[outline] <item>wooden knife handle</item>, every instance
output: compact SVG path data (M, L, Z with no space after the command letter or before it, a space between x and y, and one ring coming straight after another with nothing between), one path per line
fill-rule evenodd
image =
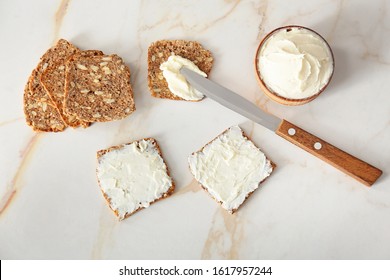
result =
M292 143L312 154L330 164L368 186L370 186L381 176L382 172L381 170L347 153L317 137L309 133L295 125L283 119L275 133Z

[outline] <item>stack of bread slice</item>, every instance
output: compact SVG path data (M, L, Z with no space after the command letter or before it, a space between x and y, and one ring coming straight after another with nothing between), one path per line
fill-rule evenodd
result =
M131 114L135 109L132 88L130 82L130 70L118 55L104 55L102 51L94 50L82 51L66 40L60 39L57 44L45 52L37 66L33 71L25 87L24 96L24 110L27 124L31 126L35 131L58 132L62 131L68 127L87 127L92 122L101 122L119 120Z

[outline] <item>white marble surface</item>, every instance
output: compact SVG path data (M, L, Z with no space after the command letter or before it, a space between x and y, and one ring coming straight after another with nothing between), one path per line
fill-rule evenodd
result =
M90 0L36 1L9 0L0 2L0 97L0 259L226 259L390 259L390 97L388 88L390 68L390 1L288 1L177 1L94 1ZM22 107L23 88L28 76L43 52L60 37L66 38L81 48L101 49L106 53L118 53L131 66L137 111L125 120L94 125L87 129L67 130L59 134L35 133L25 124ZM370 189L257 125L207 99L199 103L178 102L152 98L147 88L147 71L146 58L148 45L157 39L182 39L197 40L213 52L215 63L210 78L241 94L262 108L289 120L353 154L382 169L384 173L375 185ZM260 90L255 79L253 60L257 45L266 32L286 24L304 25L317 31L327 39L335 54L336 70L331 84L321 96L309 104L297 107L288 107L271 102ZM177 185L176 194L119 223L103 201L95 176L95 154L97 150L145 137L155 137L159 142ZM277 170L234 216L227 214L193 181L187 166L187 156L228 127L238 123L278 166Z

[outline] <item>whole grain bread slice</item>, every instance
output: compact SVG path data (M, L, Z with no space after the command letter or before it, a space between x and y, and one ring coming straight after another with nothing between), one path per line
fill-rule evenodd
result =
M24 92L24 111L26 119L26 123L31 126L36 131L56 132L63 131L66 127L66 123L62 120L61 115L55 104L50 98L47 92L40 81L41 74L46 70L46 68L56 64L67 60L71 56L79 50L66 40L60 39L54 46L45 52L37 66L33 71L27 82Z
M62 60L57 63L47 67L43 72L40 79L41 82L51 99L54 103L58 109L64 122L71 127L88 127L91 123L80 120L74 115L66 114L64 109L65 89L65 76L66 60ZM77 50L75 54L78 54L84 56L90 56L103 55L103 52L96 50L89 50L83 51Z
M25 119L27 124L32 127L34 131L43 132L59 132L64 130L66 126L61 117L56 107L38 81L39 81L39 73L35 68L29 78L24 90L24 94L23 98ZM33 90L29 90L32 86Z
M197 153L202 153L206 147L212 143L222 135L226 133L230 128L228 128L218 135L213 139L206 144L199 150L195 152L194 152L190 155L193 155ZM227 211L231 214L234 214L248 199L258 188L256 188L256 189L246 194L245 200L236 208L235 208L230 211ZM208 193L211 198L212 198L218 203L222 206L222 201L220 201L214 196L210 193L208 189L197 180L198 183L200 187ZM248 141L252 142L252 143L256 148L257 149L264 153L261 149L256 146L250 138L246 135L244 131L240 129L243 137ZM270 172L273 172L277 165L273 162L266 156L266 160L269 161L269 162L272 167L272 171ZM261 181L259 182L258 187L269 178L270 174L265 178ZM196 180L195 176L190 167L190 170Z
M130 82L130 70L119 56L115 55L105 55L85 56L77 54L69 59L66 65L65 90L65 99L64 106L66 114L75 115L77 118L86 122L103 122L122 119L126 117L135 111L135 107L132 88Z
M171 195L174 191L175 187L175 184L170 175L169 169L165 162L160 148L157 142L154 138L145 138L125 144L111 147L107 149L101 150L97 152L97 156L98 166L102 157L106 154L115 150L121 150L124 146L133 144L134 142L139 148L139 143L143 140L150 141L154 149L158 154L161 158L166 167L166 171L167 175L171 178L171 184L167 191L163 193L160 197L152 201L149 201L149 204L152 204ZM108 205L117 217L122 220L128 217L145 208L143 205L134 211L126 214L122 217L120 215L118 210L113 206L114 202L110 198L105 192L102 187L102 185L99 179L99 174L98 177L98 182L102 193ZM98 175L98 168L97 170L96 169Z
M173 55L177 55L192 61L202 71L209 75L213 65L213 58L211 52L203 48L203 46L196 41L174 40L160 40L151 44L148 49L148 86L152 96L159 98L163 98L175 100L184 100L184 99L174 94L169 90L168 85L160 69L160 64L168 60L169 56Z

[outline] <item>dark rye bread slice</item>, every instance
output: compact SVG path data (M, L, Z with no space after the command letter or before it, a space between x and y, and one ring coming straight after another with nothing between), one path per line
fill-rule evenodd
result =
M42 56L39 63L32 73L28 80L28 84L25 88L24 95L24 111L26 119L26 123L36 131L48 131L56 132L63 131L66 127L66 125L62 119L59 111L40 82L41 75L46 68L66 60L78 50L75 46L63 39L61 39Z
M152 204L171 195L175 189L175 184L170 174L169 169L164 159L160 148L157 142L154 138L145 138L125 144L120 145L111 147L107 149L101 150L97 152L97 160L99 165L101 158L106 154L115 150L121 150L124 146L129 145L136 143L139 148L139 143L143 140L147 141L151 141L153 148L158 154L162 159L166 167L166 173L171 179L171 185L167 191L161 195L162 196L148 203ZM102 193L111 210L114 212L117 217L123 220L128 217L145 208L142 206L130 213L126 213L126 215L121 218L117 209L114 209L111 200L108 196L103 190L99 177L98 182ZM97 171L98 174L98 170Z
M168 60L169 56L173 55L177 55L192 61L193 63L197 65L199 69L209 75L213 65L213 58L210 51L203 48L202 45L195 41L175 40L160 40L162 41L157 41L151 44L148 49L148 85L152 96L159 98L163 98L175 100L184 100L184 99L174 94L169 90L168 85L160 69L160 65L164 62Z
M65 76L66 60L62 60L57 63L46 68L43 72L40 79L41 82L51 99L54 103L58 109L64 122L71 127L88 127L90 123L83 121L79 120L75 115L70 115L65 113L63 103L64 105L65 93ZM88 56L103 55L103 52L96 50L91 50L81 51L79 49L76 53L84 56Z
M271 174L258 183L259 184L258 188L257 188L251 192L247 193L245 199L238 207L233 209L230 211L226 210L231 214L234 214L247 200L260 186L265 180L271 176L273 171L277 167L275 163L273 162L266 156L266 160L269 161L272 168ZM217 139L228 131L231 127L225 130L210 141L199 150L195 152L194 152L190 155L193 155L197 153L202 153L206 147L212 143ZM222 206L222 201L220 201L209 192L207 188L198 181L200 187L209 194L211 198L212 198L218 203ZM246 135L244 131L240 128L242 135L246 141L250 141L255 147L263 153L265 154L261 149L256 146L250 138ZM191 168L190 167L190 171L196 180L195 176L192 172Z
M78 119L88 122L103 122L122 119L126 117L135 111L135 107L132 88L130 82L130 69L126 66L121 58L115 54L111 55L84 56L77 54L70 58L66 65L65 94L65 99L64 106L66 114L76 115Z

